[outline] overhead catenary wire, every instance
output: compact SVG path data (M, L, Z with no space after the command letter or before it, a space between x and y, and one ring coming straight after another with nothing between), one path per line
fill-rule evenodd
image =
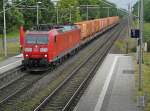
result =
M7 11L14 7L18 6L23 3L27 1L27 0L21 2L17 4L6 9L6 5L5 0L3 0L3 11L0 12L1 15L3 12L3 17L4 21L2 22L4 22L3 26L4 25L3 31L4 39L3 37L3 42L4 54L6 58L7 55L7 40L6 27L6 11Z
M24 0L26 1L23 1L17 4L5 9L5 12L11 9L14 7L16 7L27 1L28 0ZM3 13L4 13L4 10L0 12L0 14Z

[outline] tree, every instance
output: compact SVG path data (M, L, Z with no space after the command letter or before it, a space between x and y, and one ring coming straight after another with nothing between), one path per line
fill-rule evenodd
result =
M7 32L8 32L14 29L15 28L19 28L17 27L21 25L19 24L24 24L22 12L21 14L18 9L11 4L9 4L8 0L5 0L5 4L6 4L5 8L7 9L8 8L12 8L6 11L6 18ZM0 13L0 24L2 27L0 28L3 28L3 20L4 22L3 17L3 13ZM3 0L1 0L0 3L0 11L3 11Z
M89 9L89 19L93 19L101 17L106 17L107 15L107 9L103 9L102 7L107 7L107 5L103 3L98 0L60 0L58 3L59 15L59 19L60 23L69 22L70 22L70 14L71 12L72 20L71 22L76 22L86 20L86 14L87 10L86 7L81 7L80 9L80 5L87 5L85 4L92 5L97 5L101 8L97 9ZM16 4L21 3L20 5L16 7L14 4L7 4L6 7L7 8L13 7L10 10L6 11L7 30L8 31L10 31L20 26L20 25L24 25L26 29L29 29L35 25L36 25L37 12L36 8L37 4L37 2L41 0L26 0L26 2L23 2L23 0L11 0ZM51 1L52 0L42 0L40 1L43 3L39 4L39 23L42 24L56 24L56 9ZM0 13L0 25L3 26L3 13ZM3 0L0 0L0 11L4 10L3 9ZM114 9L110 11L111 16L112 15L116 14L116 13L115 9ZM34 9L27 9L31 6L32 7L34 7ZM17 9L19 8L24 8L22 9ZM114 7L116 6L113 3ZM6 0L7 3L8 0ZM43 9L40 9L41 8Z
M4 10L3 9L3 0L0 0L0 11Z
M25 28L28 29L34 26L35 25L36 25L37 14L36 5L37 7L37 2L40 2L37 0L28 0L22 4L24 9L22 10L20 10L23 15L25 23ZM55 19L54 16L54 7L51 1L49 0L42 0L41 3L40 5L39 3L39 24L42 24L53 23ZM34 7L33 9L29 9L29 7ZM18 3L20 2L19 0Z
M150 1L146 1L145 3L144 1L144 7L145 5L144 12L145 14L144 15L145 21L150 22L150 13L149 15L150 9Z
M88 14L89 18L88 16L89 20L91 19L98 18L100 17L100 10L102 9L98 8L89 8L88 11L89 13ZM97 0L78 0L81 6L82 5L99 5L100 2ZM81 16L82 20L86 20L87 16L87 7L81 7L80 12L81 10Z
M23 14L18 11L18 8L17 10L14 6L13 8L10 9L12 10L8 10L6 14L7 25L6 23L7 27L7 30L8 28L7 32L10 31L14 30L14 28L17 28L17 30L19 26L24 24L23 15Z
M144 0L144 19L146 22L150 22L150 13L149 15L150 9L150 1L148 0ZM140 2L138 2L134 5L133 9L134 8L133 14L134 13L136 15L138 15L138 3Z
M144 21L150 23L150 13L149 15L150 9L150 1L148 0L144 0ZM150 52L150 44L149 46L150 42L150 35L149 31L150 33L149 29L149 25L145 25L144 30L144 42L145 40L148 44L148 49ZM136 15L138 15L138 1L134 6L133 14L134 13Z
M90 8L89 11L89 19L93 19L100 18L101 16L101 18L109 16L108 15L108 9L105 7L110 7L110 16L112 16L116 15L116 7L115 9L116 5L115 4L105 1L107 0L102 0L112 5L111 7L107 5L103 2L101 2L98 0L79 0L80 5L96 5L99 7L95 8ZM86 19L86 15L87 9L86 7L82 7L81 12L81 16L84 21Z
M60 0L58 3L59 12L60 16L60 20L62 22L60 23L69 22L69 17L71 12L72 18L72 22L75 22L80 21L81 17L80 19L80 13L78 8L76 7L79 7L79 3L78 0Z
M56 18L56 14L54 4L49 0L42 0L42 4L40 5L42 8L46 8L40 11L41 13L40 12L41 16L41 21L39 21L43 24L45 24L49 23L54 24L56 21L55 22Z

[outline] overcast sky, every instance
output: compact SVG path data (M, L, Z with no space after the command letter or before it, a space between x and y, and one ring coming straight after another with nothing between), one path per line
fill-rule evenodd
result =
M128 9L128 5L131 1L132 6L135 2L136 3L137 0L107 0L114 3L120 8Z
M121 8L128 9L128 5L130 2L133 6L138 0L106 0L116 4L119 8ZM60 1L58 0L50 0L53 1Z

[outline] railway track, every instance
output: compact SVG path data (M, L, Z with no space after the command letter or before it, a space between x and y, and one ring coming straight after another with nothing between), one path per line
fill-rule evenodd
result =
M24 73L19 73L23 76L15 80L12 81L14 82L11 82L2 87L1 86L0 93L0 104L4 103L5 102L19 93L20 93L24 91L34 84L35 83L40 79L45 76L45 74L41 75L39 75L33 76L32 74Z
M65 105L62 110L63 111L72 111L74 107L77 103L80 98L84 92L85 88L87 87L90 82L92 78L95 74L97 70L99 67L99 65L105 57L112 47L113 44L119 36L122 31L123 27L119 29L117 34L115 36L114 40L111 41L114 41L107 44L109 44L108 47L107 46L101 57L100 56L98 60L92 68L90 72L88 73L86 78L84 79L83 80L83 81L77 89L73 94L66 104Z
M87 59L74 70L73 71L56 89L49 95L48 95L40 105L33 110L35 111L61 111L59 110L66 111L67 111L72 107L70 106L77 95L84 86L88 80L92 78L94 74L95 70L99 65L100 63L103 59L113 44L113 43L117 38L121 31L123 27L119 29L119 31L117 30L118 33L114 32L111 36L115 36L109 40L107 39L102 46L97 48L95 52L87 57Z
M23 76L19 74L23 67L24 66L19 66L21 67L18 67L14 69L1 74L0 75L0 87L1 87L5 85L6 84L8 84L8 82L13 81L15 79L21 77L19 76ZM2 88L0 88L0 89L1 89Z
M5 91L3 90L4 91L0 91L0 95L5 95L7 92L7 97L6 95L4 99L4 97L2 98L0 104L0 108L2 105L2 109L1 107L0 110L4 111L2 110L4 110L3 107L4 106L6 105L7 107L7 104L11 104L12 102L12 105L14 101L17 101L20 96L25 92L26 92L26 90L30 89L36 82L40 80L47 75L51 73L52 72L47 72L41 75L38 75L28 74L22 78L17 80L18 81L14 81L13 84L7 85L10 87L4 87L6 88ZM13 90L13 92L10 90L15 89L13 88L17 86L17 88L19 83L21 87L20 86L17 90ZM110 31L109 33L111 36L113 32ZM106 40L108 40L110 36L108 36ZM102 46L98 48L102 48L103 45L99 45ZM98 49L95 49L92 53L96 50ZM19 111L21 111L20 109Z

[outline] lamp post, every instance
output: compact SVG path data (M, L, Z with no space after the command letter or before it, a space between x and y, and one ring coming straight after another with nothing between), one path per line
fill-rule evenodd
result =
M7 42L6 29L6 12L5 7L6 3L5 5L5 0L3 0L3 16L4 22L3 20L4 24L3 32L4 36L4 55L7 56Z
M140 18L140 0L138 0L138 21L137 28L139 28Z
M131 7L129 2L128 7L128 37L130 37L130 33L131 27L130 28L131 24L131 17L130 19L131 15L131 9L130 11Z
M110 15L110 7L108 7L107 10L108 10L107 17L111 16Z
M119 16L118 6L116 10L117 10L116 16Z
M88 4L86 8L87 10L87 16L86 18L88 21L89 17L89 9Z
M70 24L72 21L72 12L73 6L71 6L70 9Z
M39 4L43 3L41 2L37 2L37 27L39 24Z
M101 7L107 9L107 17L111 16L110 15L110 8L112 7Z
M140 0L138 0L137 4L138 2L138 11L137 18L138 16L137 23L137 29L141 28L140 27ZM137 56L136 55L137 63L139 63L139 43L140 39L138 37L137 40L137 48L136 50Z
M57 16L57 24L59 24L59 13L58 6L56 6Z
M139 56L139 91L143 90L142 89L142 68L143 56L142 52L143 54L143 27L144 27L143 23L144 19L142 18L144 18L143 14L144 16L143 12L144 14L143 9L144 11L143 6L143 0L141 0L141 4L140 13L140 42L139 49L140 47Z
M113 5L105 1L101 0L98 1L102 2L103 2L103 3L112 7L115 7ZM109 18L110 14L110 7L108 7L108 13L107 15ZM118 12L118 7L117 10Z
M54 4L56 11L56 23L59 24L59 9L58 4L59 0L51 0Z
M95 9L95 8L99 9L103 8L107 9L107 17L111 16L110 15L110 8L114 8L112 7L101 7L101 8L97 5L80 5L80 7L86 7L86 14L87 12L86 17L87 21L89 18L89 9Z

